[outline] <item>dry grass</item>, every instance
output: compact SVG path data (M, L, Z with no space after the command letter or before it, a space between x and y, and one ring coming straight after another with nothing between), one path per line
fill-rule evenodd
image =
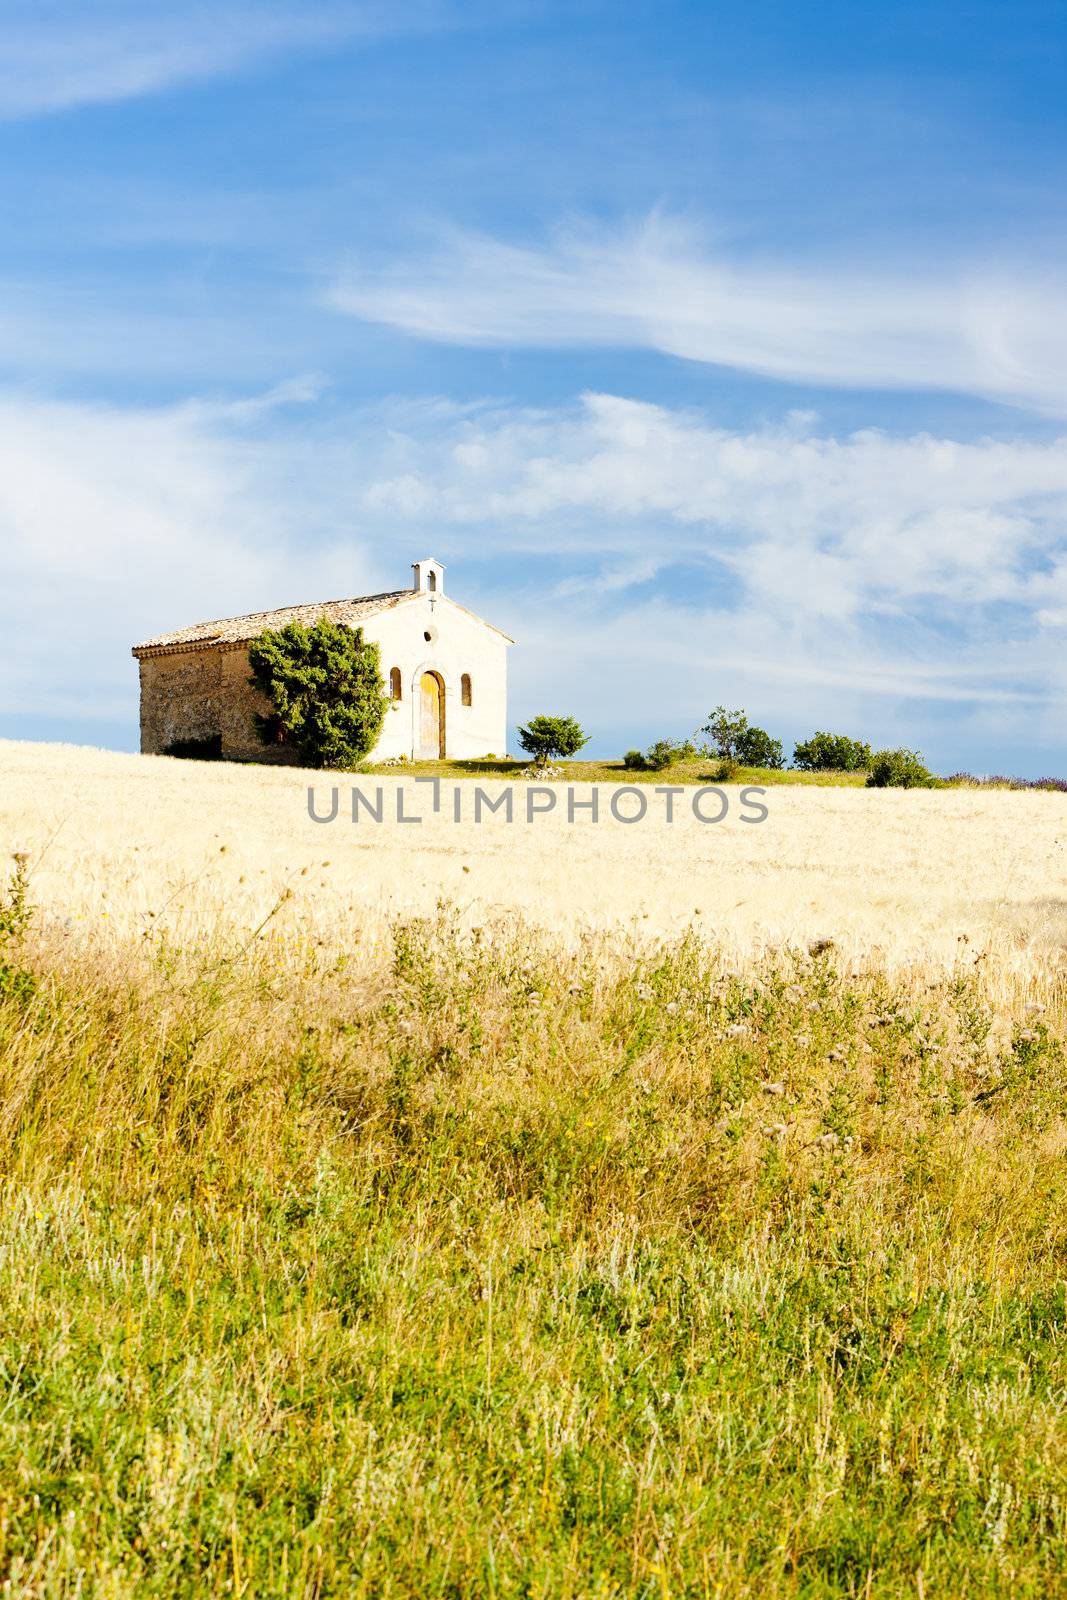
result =
M696 941L632 957L605 940L564 952L521 929L473 940L447 916L394 926L387 953L354 961L289 941L207 950L82 948L19 919L9 901L0 942L0 1569L10 1594L358 1596L1048 1596L1067 1586L1067 1441L1063 1421L1067 1213L1063 986L1042 975L1044 1000L1013 980L1009 1006L990 1004L979 965L932 983L840 969L832 952L767 959L742 975Z

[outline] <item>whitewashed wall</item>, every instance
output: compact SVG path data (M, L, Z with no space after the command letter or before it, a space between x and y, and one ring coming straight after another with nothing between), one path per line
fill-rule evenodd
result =
M444 679L446 755L451 759L468 759L489 755L504 756L507 746L507 639L450 601L447 595L422 591L390 610L367 618L363 625L364 637L381 645L381 671L387 687L393 666L401 670L402 699L387 711L383 731L371 759L416 755L419 747L420 681L423 672L435 671ZM472 705L464 708L461 701L461 675L466 672L472 679Z

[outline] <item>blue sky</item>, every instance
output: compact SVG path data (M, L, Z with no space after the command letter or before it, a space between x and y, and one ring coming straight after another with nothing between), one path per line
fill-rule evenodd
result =
M1067 184L1067 13L1057 4L808 5L395 0L393 4L0 0L0 536L6 604L0 734L136 747L135 639L206 617L405 584L412 558L431 552L448 564L450 591L514 634L512 721L544 709L581 716L600 754L691 730L717 701L739 704L788 742L822 726L921 747L939 770L1067 771Z

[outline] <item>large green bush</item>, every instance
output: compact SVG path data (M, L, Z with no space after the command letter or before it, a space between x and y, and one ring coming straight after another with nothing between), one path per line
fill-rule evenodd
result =
M849 772L869 770L873 758L870 744L842 735L835 735L820 730L808 739L797 743L793 753L793 764L797 769L809 771L834 771Z
M872 756L866 786L873 787L934 788L940 786L940 779L927 768L921 753L903 748L879 751Z
M377 742L388 704L381 675L379 645L365 641L362 631L321 619L310 628L293 622L278 630L264 630L250 645L251 682L269 698L274 714L255 719L263 744L290 744L304 764L318 768L352 768L365 758Z
M737 741L737 752L736 759L744 766L767 768L778 770L784 768L785 762L782 741L773 738L762 728L749 726Z

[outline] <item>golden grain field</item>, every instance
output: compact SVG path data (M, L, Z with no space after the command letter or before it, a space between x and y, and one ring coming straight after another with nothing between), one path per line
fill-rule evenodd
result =
M271 929L371 949L391 917L429 911L442 899L455 903L466 925L484 925L515 911L552 933L570 937L584 929L622 929L639 938L671 938L691 926L743 960L778 945L832 937L845 955L891 965L914 961L944 965L981 950L1006 971L1057 961L1067 947L1067 803L1059 793L883 790L782 786L765 795L768 818L757 826L741 821L735 788L728 817L715 826L695 821L687 795L677 796L672 824L655 796L642 823L622 824L609 815L610 785L601 785L599 823L582 810L568 823L564 785L553 813L524 821L525 785L490 782L481 787L495 797L506 787L515 792L516 821L485 814L477 827L469 820L474 783L461 785L465 820L453 821L454 782L442 783L440 812L433 813L430 789L402 776L361 778L260 767L203 764L45 744L0 742L0 848L30 855L35 903L70 929L124 938L164 931L178 942L253 929L288 894ZM381 786L384 822L349 820L352 783L371 796ZM325 813L335 781L340 789L338 819L326 826L308 820L308 785ZM397 790L420 823L396 822Z

